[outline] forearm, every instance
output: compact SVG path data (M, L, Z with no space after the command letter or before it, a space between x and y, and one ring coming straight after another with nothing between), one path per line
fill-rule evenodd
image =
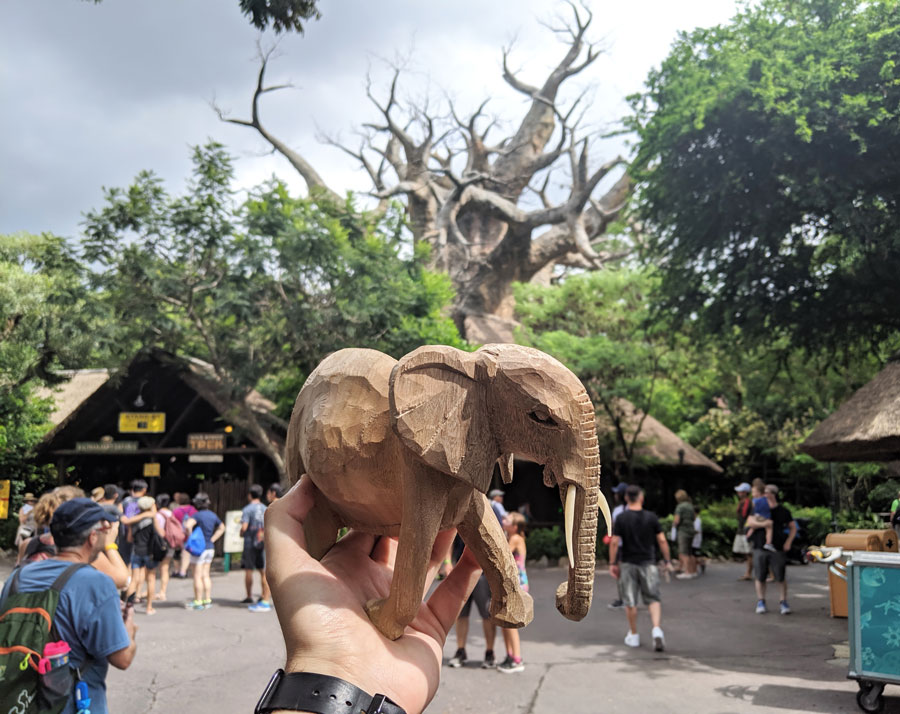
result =
M100 553L92 565L99 571L105 574L111 578L118 589L122 589L127 585L129 574L129 568L122 558L117 549L111 549Z
M126 670L133 661L136 651L136 641L134 635L131 635L131 641L129 646L108 656L107 661L113 666L121 670Z

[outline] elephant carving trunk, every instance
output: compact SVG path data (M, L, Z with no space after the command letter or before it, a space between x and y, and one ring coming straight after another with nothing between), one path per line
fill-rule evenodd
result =
M572 529L572 548L571 557L574 562L570 567L568 580L557 588L556 607L563 616L572 620L581 620L588 612L591 604L594 578L599 495L600 461L593 406L585 393L579 401L582 407L581 440L582 473L570 481L577 482L574 509L574 520L566 527ZM561 489L564 501L567 495L565 491L568 486L564 485Z

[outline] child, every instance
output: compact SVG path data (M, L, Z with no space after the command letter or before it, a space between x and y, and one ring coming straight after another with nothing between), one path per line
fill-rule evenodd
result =
M766 497L764 493L765 485L761 478L757 478L752 481L751 494L753 508L753 512L747 519L746 524L748 528L747 532L748 538L752 533L754 529L765 528L765 543L763 547L765 550L775 552L775 548L772 544L773 532L773 524L771 518L771 511Z
M208 494L200 492L194 497L193 504L197 511L194 515L189 517L184 524L189 537L195 527L201 529L205 542L205 550L198 556L191 556L191 562L194 566L194 600L186 605L186 609L203 610L212 606L210 569L214 554L214 543L225 533L225 525L217 515L210 509L211 502Z
M525 567L526 549L526 543L522 533L526 519L523 514L516 512L510 512L504 520L504 530L506 531L510 548L517 566L520 586L524 592L528 592L529 586ZM524 665L521 655L521 647L518 629L512 628L503 628L502 633L507 652L507 656L504 662L497 666L498 670L504 673L511 673L524 671Z
M701 553L702 539L702 521L700 515L700 511L699 507L695 506L694 511L695 516L693 524L695 530L695 534L692 540L692 553L698 564L700 574L705 573L706 562L706 558L702 557Z

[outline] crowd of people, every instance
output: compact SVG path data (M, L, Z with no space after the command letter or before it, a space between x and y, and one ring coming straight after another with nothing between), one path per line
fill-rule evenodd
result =
M127 669L136 654L135 602L140 612L152 617L155 603L167 599L169 578L193 577L193 599L186 603L188 610L207 610L213 603L210 567L216 544L226 530L205 493L147 496L147 483L139 479L131 483L128 493L113 485L95 489L88 498L78 487L61 486L37 498L28 493L19 516L18 567L0 594L0 609L8 608L12 599L58 588L59 598L54 620L59 636L70 644L69 661L89 693L94 714L105 712L105 680L108 666ZM650 638L656 652L665 650L659 576L674 570L686 578L697 577L702 523L686 492L678 491L672 539L678 546L679 569L673 567L668 540L655 513L644 509L644 493L640 486L621 484L613 489L618 503L613 512L613 531L610 541L610 574L617 579L618 599L609 606L624 608L627 622L626 646L639 647L638 604L646 604L651 622ZM314 497L311 483L293 489L269 527L275 541L267 543L263 521L267 508L283 497L276 483L264 494L261 486L251 486L241 518L246 594L244 602L252 612L266 612L279 605L297 612L305 596L302 590L287 591L285 583L298 567L313 570L327 567L303 555L302 521ZM737 486L739 531L733 546L734 553L747 558L748 572L741 578L754 580L757 596L757 613L767 613L766 590L769 573L780 588L780 613L789 615L784 557L797 533L790 512L778 502L778 487L758 481ZM475 561L458 540L451 564L438 560L432 565L445 581L423 606L439 612L447 634L455 621L458 650L447 664L460 668L467 660L466 645L471 607L474 603L483 619L486 649L481 666L509 674L524 671L523 647L517 629L501 629L506 658L498 663L494 653L496 631L489 618L490 590ZM522 588L527 591L525 515L504 509L502 490L490 492L490 506L506 534ZM347 556L360 559L359 568L391 564L369 535L363 549ZM289 663L299 666L289 654L297 633L285 632ZM266 550L279 551L278 560L266 571ZM254 571L258 574L261 597L253 599ZM365 683L368 664L360 663L358 684ZM346 538L336 548L351 549L353 538ZM302 639L308 645L316 640L305 630ZM290 629L298 618L288 618L282 625ZM306 623L306 627L325 628L325 623ZM65 714L78 712L73 706L62 709ZM387 690L397 695L403 686Z
M63 714L79 711L74 693L79 682L94 714L107 712L105 682L108 665L126 670L136 653L135 611L150 616L157 614L153 604L167 600L170 578L193 578L193 597L184 606L193 611L209 609L213 602L210 570L216 543L225 533L225 524L211 509L210 497L202 491L191 497L186 493L148 495L148 482L136 478L127 490L112 484L95 488L88 497L78 486L59 486L36 498L32 493L25 494L16 537L17 563L0 596L0 611L4 614L47 610L60 640L44 643L41 650L12 641L0 643L0 654L15 655L20 651L23 658L17 669L27 674L30 665L37 671L51 667L58 643L66 644L66 670L80 673L60 689L70 689L72 696L62 709ZM284 495L280 484L274 483L264 493L261 485L251 485L241 517L243 541L242 566L246 572L246 603L250 612L272 611L271 595L265 574L264 515L267 507ZM34 600L54 590L58 593L45 607L21 607L21 598ZM15 711L28 711L36 695L24 685ZM30 637L20 622L0 634L7 638ZM253 573L260 575L261 597L252 599ZM53 710L50 701L37 702L35 711ZM45 698L47 687L41 686L34 690Z

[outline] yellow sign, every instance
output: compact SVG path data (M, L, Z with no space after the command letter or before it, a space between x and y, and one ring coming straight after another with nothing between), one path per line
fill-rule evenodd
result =
M160 468L161 467L160 463L145 463L143 466L143 477L160 477L161 473Z
M192 433L188 435L188 449L195 451L216 451L225 449L225 435L221 433Z
M9 516L10 480L0 480L0 519L7 519Z
M119 415L119 433L165 433L166 413L159 412L121 412Z

